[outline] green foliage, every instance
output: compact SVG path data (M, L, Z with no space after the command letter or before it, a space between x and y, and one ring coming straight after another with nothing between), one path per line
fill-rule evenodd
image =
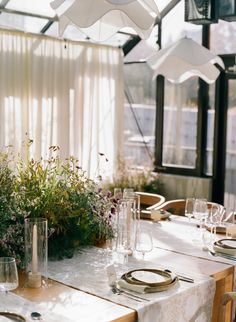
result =
M116 188L132 188L136 191L142 191L156 193L160 190L160 186L159 175L155 173L149 168L143 168L135 169L130 167L125 161L120 159L118 163L118 168L113 178L112 182L104 182L103 187L108 190L112 191Z
M24 219L28 217L43 217L48 219L49 233L49 257L62 258L66 256L72 256L74 249L80 245L84 245L102 242L113 235L111 223L111 213L112 205L110 201L110 195L103 192L94 181L88 178L85 173L78 165L78 160L72 157L62 163L57 155L49 160L39 162L32 159L25 163L20 158L16 164L16 169L13 174L10 165L10 161L7 154L1 154L0 165L0 255L13 256L17 258L19 263L23 261L24 249ZM58 149L57 147L51 147L52 152L56 153Z

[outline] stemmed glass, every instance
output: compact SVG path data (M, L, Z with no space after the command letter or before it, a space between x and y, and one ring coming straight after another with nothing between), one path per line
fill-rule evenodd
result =
M141 252L142 256L143 261L144 259L146 251L147 252L148 252L152 251L153 247L153 243L151 231L146 229L140 228L137 230L135 244L135 249L137 252Z
M6 292L6 293L11 290L13 290L17 288L19 284L18 279L18 274L17 270L16 263L15 259L11 257L0 257L0 291L2 292Z
M216 233L217 225L219 225L221 221L221 213L219 205L215 204L212 204L211 208L209 210L209 219L211 231L211 235L215 234L214 235L214 241L216 238Z
M186 199L185 208L185 216L188 217L190 223L190 219L194 216L194 208L195 198L188 198Z
M207 202L207 200L203 198L199 198L201 199L196 199L194 205L194 217L198 222L199 220L200 230L200 234L197 239L198 240L202 240L203 236L203 223L206 219L208 215Z

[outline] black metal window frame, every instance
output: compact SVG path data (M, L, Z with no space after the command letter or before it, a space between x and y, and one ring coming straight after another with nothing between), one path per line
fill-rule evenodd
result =
M235 55L233 54L220 55L224 62L226 71L221 73L219 78L216 83L216 113L215 117L214 150L213 178L212 195L212 199L224 205L225 179L226 152L226 146L227 126L228 88L228 81L232 79L236 79L236 73L227 71L228 67L235 65Z
M213 177L205 174L205 166L207 154L206 153L207 127L207 117L209 102L209 85L200 79L199 78L198 101L198 106L197 129L197 149L196 153L197 157L196 163L196 167L192 169L187 168L183 167L176 167L163 165L163 146L164 114L164 98L165 84L163 76L158 76L156 80L156 128L155 165L155 171L173 174L190 176L205 177ZM205 47L209 48L209 33L210 31L209 26L203 26L202 31L202 43Z

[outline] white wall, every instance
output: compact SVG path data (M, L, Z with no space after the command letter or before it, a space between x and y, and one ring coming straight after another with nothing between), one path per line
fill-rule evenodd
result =
M161 188L160 193L167 199L165 200L180 199L189 197L202 198L207 198L208 201L211 201L212 187L212 179L208 178L204 178L185 176L176 175L168 174L159 174L160 176Z

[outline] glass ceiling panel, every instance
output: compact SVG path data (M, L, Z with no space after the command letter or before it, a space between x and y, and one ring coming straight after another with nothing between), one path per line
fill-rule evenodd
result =
M173 1L171 0L155 0L157 6L160 12L171 2Z
M66 29L64 33L63 38L72 40L77 41L79 41L87 39L87 36L79 30L79 29L72 25L71 25L66 28ZM131 37L128 35L118 33L106 41L101 43L113 46L121 46ZM58 37L58 22L54 22L51 26L45 33L45 35L53 36L54 37Z
M164 48L172 44L176 41L184 37L188 37L201 44L202 27L201 25L197 25L190 23L184 21L184 1L182 0L163 18L162 23L162 47Z
M155 53L158 49L157 40L158 30L158 26L156 25L153 30L149 38L145 40L141 40L125 57L124 60L126 62L135 62L145 60L150 56Z
M55 10L52 9L50 5L50 1L48 0L10 0L6 6L7 9L18 10L16 11L31 13L42 15L49 17L54 17L55 15Z
M23 16L15 14L11 14L3 12L0 15L0 27L5 28L11 28L15 30L19 30L34 33L39 33L40 31L45 25L48 21L47 19L43 19L26 16Z
M72 25L71 25L67 27L64 33L63 38L72 40L76 40L78 41L86 39L86 35L81 32L75 27ZM54 22L51 26L45 33L45 35L53 36L58 38L58 22Z

